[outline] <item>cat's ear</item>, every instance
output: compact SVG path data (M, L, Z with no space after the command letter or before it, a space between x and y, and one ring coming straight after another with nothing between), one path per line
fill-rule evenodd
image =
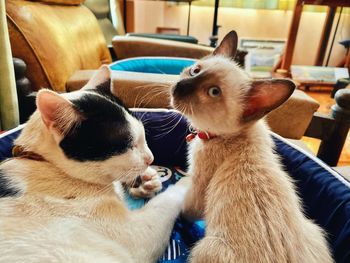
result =
M286 79L275 79L271 80L259 80L253 81L251 87L245 100L245 109L243 113L242 120L245 121L256 120L261 118L269 112L274 109L278 107L286 101L292 94L296 86L294 82L290 80Z
M64 134L68 131L81 120L81 115L77 111L72 103L57 93L53 91L47 89L43 89L38 92L36 100L37 107L41 115L42 120L45 125L49 130L53 128L60 133Z
M83 88L84 89L95 89L95 88L99 89L103 89L105 91L109 91L109 93L112 89L111 72L108 66L106 65L102 65L95 73L88 82Z
M232 31L227 34L216 49L214 50L213 55L219 55L234 59L233 58L235 57L237 51L238 41L238 37L236 32L234 31Z

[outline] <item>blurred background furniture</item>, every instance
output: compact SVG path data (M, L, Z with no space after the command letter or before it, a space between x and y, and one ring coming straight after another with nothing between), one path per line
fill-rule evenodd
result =
M338 66L349 68L348 69L350 73L350 39L345 39L347 40L343 40L338 43L342 45L343 45L346 50L346 54L343 60Z
M350 7L350 0L297 0L294 10L290 28L289 30L288 39L286 46L285 52L282 60L281 69L287 70L289 71L292 61L296 39L300 22L301 17L304 4L305 5L324 5L328 6L327 17L324 25L323 30L319 44L315 65L318 66L322 65L325 55L331 30L337 7Z
M109 35L114 32L107 14L110 10L108 6L100 5L94 6L90 0L89 3L94 9L99 19L83 4L85 0L40 0L36 1L16 0L7 0L5 5L12 56L22 60L25 65L25 77L30 81L30 90L27 85L18 85L22 90L18 92L20 96L25 96L32 91L36 91L42 88L48 88L60 92L67 92L66 85L68 79L78 70L90 70L99 68L103 64L108 64L112 62L111 54L100 26L109 30ZM207 55L211 50L205 47L184 43L182 48L181 43L172 41L153 40L158 46L151 45L152 39L137 38L138 41L142 41L141 46L135 45L140 55L152 54L161 44L164 48L159 50L157 55L166 55L162 50L172 50L174 44L178 48L177 55L186 57L192 54L196 57ZM131 50L121 44L120 48L114 44L122 59ZM32 112L27 112L26 116L20 116L23 122ZM19 102L28 101L26 97ZM26 104L25 108L33 108ZM22 115L26 110L21 110ZM2 26L7 24L2 22ZM106 1L101 0L104 4ZM130 47L134 47L131 43Z
M16 67L17 88L21 89L18 95L23 96L31 90L35 91L44 87L61 92L71 91L81 88L91 76L94 70L102 64L109 64L112 60L104 37L95 16L89 9L82 5L83 0L44 0L36 2L20 0L8 0L6 3L8 23L13 56L22 59L27 68L23 67L22 63L15 62ZM125 100L128 107L169 107L167 95L170 85L178 79L178 75L158 74L145 74L141 72L118 71L113 73L116 84L115 94ZM146 56L176 56L196 59L211 54L214 48L192 44L173 41L129 36L115 36L112 41L114 50L118 59ZM304 134L319 104L300 91L296 91L291 100L277 111L269 114L269 122L273 130L288 138L298 139ZM22 108L21 113L21 122L25 121L32 112ZM33 97L25 98L34 102ZM30 89L28 89L29 82L24 78L27 77L30 83Z
M122 19L121 11L119 5L119 0L85 0L84 5L88 7L94 14L98 20L101 28L104 34L107 44L110 45L112 41L112 39L115 35L124 36L126 32L125 28L127 28L125 24L127 20L126 15L127 14L126 9L124 9L127 5L127 1L123 1L124 17L124 19ZM127 33L128 36L135 36L169 40L198 44L198 39L188 35L173 34L175 33L154 32L156 33ZM175 2L188 2L189 6L193 0L172 0ZM189 19L188 21L188 31L189 29ZM168 0L161 0L166 1Z
M88 8L81 4L84 0L44 0L40 1L6 0L6 11L11 45L13 57L15 57L23 60L27 66L27 71L26 76L30 81L32 90L36 91L42 88L49 88L61 92L65 92L66 88L65 84L69 78L75 71L85 69L97 69L103 64L108 64L112 61L104 37L97 21L94 16Z
M125 29L119 5L119 1L115 0L85 0L84 5L90 9L97 19L97 20L104 35L107 45L111 45L112 38L116 35L125 35Z
M179 35L180 33L180 29L177 27L170 27L158 26L156 29L156 33L159 34L170 34Z

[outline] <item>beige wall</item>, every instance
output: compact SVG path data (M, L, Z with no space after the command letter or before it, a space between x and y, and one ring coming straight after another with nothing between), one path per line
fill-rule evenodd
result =
M235 29L240 37L267 38L286 39L288 34L289 26L292 15L292 11L269 10L261 10L230 8L219 8L219 14L218 23L222 26L219 31L220 40L230 30ZM135 1L135 32L155 32L156 26L163 26L176 27L180 28L182 34L186 34L187 23L188 5L166 4L162 2L140 1ZM293 60L293 64L312 65L314 61L323 24L325 17L325 13L307 12L303 12ZM203 7L193 6L191 14L190 35L197 37L201 43L208 44L212 29L213 13L213 7ZM331 58L330 64L335 65L345 54L345 49L337 43L340 39L350 38L350 15L342 15Z
M144 33L156 33L156 27L164 25L166 19L164 18L165 12L164 8L165 6L164 2L148 1L142 1L135 0L134 3L135 26L135 32Z

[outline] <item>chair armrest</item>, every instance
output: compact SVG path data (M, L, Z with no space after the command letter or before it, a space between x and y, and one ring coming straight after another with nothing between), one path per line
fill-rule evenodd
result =
M156 56L179 57L184 57L198 59L205 56L209 55L213 52L213 48L210 47L193 44L175 41L139 37L127 36L115 36L112 41L112 44L118 59L122 59L134 57L147 56Z
M314 113L316 112L319 107L319 103L302 91L300 90L295 90L291 97L286 102L276 109L272 111L267 115L266 119L269 125L274 132L286 138L295 139L299 139L303 136L311 121Z
M346 88L347 89L342 89L336 92L335 97L335 103L331 108L331 114L329 115L319 113L315 113L310 124L305 133L306 136L316 138L322 140L318 151L317 156L326 163L331 166L336 166L337 164L346 140L350 127L350 89Z

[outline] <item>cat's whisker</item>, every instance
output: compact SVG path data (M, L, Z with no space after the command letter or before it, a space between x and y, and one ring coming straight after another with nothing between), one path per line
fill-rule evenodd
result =
M140 106L144 101L146 99L153 99L153 97L157 97L157 96L161 95L169 97L170 94L168 90L164 90L166 89L160 87L148 85L153 88L143 92L141 91L138 92L136 97L134 101L134 107L140 107ZM141 96L145 96L140 100L139 102L139 98ZM141 86L144 87L146 86Z
M113 186L114 181L106 185L105 186L94 193L94 196L98 196L102 194L109 193L107 192L111 190L111 186ZM141 170L137 168L132 168L134 169L130 169L123 174L120 175L121 179L122 178L128 177L131 174L135 172Z
M193 105L191 101L190 103L190 109L191 115L194 115Z
M134 88L138 89L146 87L169 87L172 85L170 84L166 84L155 82L153 83L149 83L133 87Z
M167 95L168 99L169 98L169 94L162 91L153 90L148 92L147 93L147 97L146 95L141 99L140 99L138 103L137 108L140 108L141 105L145 105L146 106L153 100L158 97L162 95ZM134 104L135 106L138 99L138 98L135 98L135 102Z
M159 139L164 137L174 130L176 128L183 118L183 115L181 115L180 118L176 123L170 130L165 133L159 134L153 137L156 139Z
M142 104L147 105L151 100L160 95L165 94L167 94L163 92L165 91L158 91L157 89L151 88L153 89L149 90L143 94L142 92L138 92L138 93L134 101L134 108L140 108L140 107ZM147 98L147 103L144 103ZM138 98L141 96L143 96L143 98Z
M161 95L165 95L169 97L170 94L169 89L170 91L170 86L168 85L148 84L145 85L134 87L137 89L151 87L151 89L147 89L144 94L141 91L137 93L137 95L134 102L134 107L138 106L139 108L143 99L149 98L147 99L153 99L152 97ZM138 101L140 96L144 95L143 96L145 97L137 104ZM166 88L168 89L163 89Z
M166 131L169 130L165 128L168 128L169 124L170 124L174 121L177 121L177 119L180 115L176 112L172 112L170 115L165 118L158 121L156 121L164 124L157 126L157 130L160 131ZM144 124L147 122L143 122ZM171 119L170 120L170 121L167 120ZM166 129L161 129L164 128ZM171 127L170 128L171 130Z
M161 122L164 124L157 126L157 129L162 128L165 128L169 126L172 122L177 121L177 118L180 116L176 113L173 113L171 114L165 118L159 121L160 122ZM163 123L164 121L166 123ZM159 129L161 130L163 129Z
M171 119L175 116L175 117L178 116L179 112L172 110L169 115L162 119L162 121L166 120ZM144 123L144 124L151 120L154 120L151 118L147 119L143 119L144 115L148 113L146 112L145 111L139 119Z

